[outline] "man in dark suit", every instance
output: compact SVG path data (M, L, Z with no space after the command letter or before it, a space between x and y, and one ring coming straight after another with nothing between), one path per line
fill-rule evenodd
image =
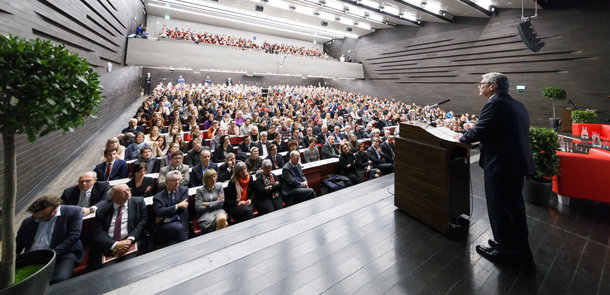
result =
M146 95L150 95L151 93L151 89L153 78L150 73L151 72L148 72L146 78L145 76L144 90L144 94Z
M382 156L388 163L394 164L395 156L395 138L393 135L389 135L386 140L386 141L380 144L380 148Z
M25 249L25 252L42 249L50 249L56 252L56 262L51 284L71 278L73 267L81 262L85 254L80 238L82 226L82 211L80 207L68 205L61 205L61 199L55 196L44 196L39 198L31 204L27 211L33 214L24 220L18 231L16 239L16 253L19 254Z
M243 161L244 161L249 158L249 154L252 147L259 147L259 151L261 148L258 143L253 143L251 138L249 135L245 135L242 142L238 144L238 150L237 159Z
M210 160L211 158L211 153L209 149L203 149L200 154L200 163L192 168L190 174L188 187L195 187L203 185L202 179L204 174L206 170L211 169L215 169L218 173L218 165Z
M124 134L127 133L137 134L136 133L140 132L144 133L144 131L145 131L143 127L138 125L138 121L136 118L132 118L128 123L128 127L125 128L120 132Z
M483 75L479 86L479 95L488 99L480 112L478 124L459 138L460 142L469 143L480 141L481 154L479 164L484 170L484 180L489 219L494 239L488 241L490 247L480 245L476 245L476 251L481 255L492 261L499 261L517 263L521 263L525 266L533 266L533 258L528 239L528 229L522 192L524 176L534 174L534 164L529 143L529 114L522 103L514 99L508 94L509 84L508 78L500 73L488 73Z
M374 137L372 140L371 145L366 152L369 159L372 163L372 166L380 170L384 174L394 173L394 165L387 162L385 158L382 156L382 152L380 146L380 141L379 137Z
M188 237L189 224L188 223L189 217L187 209L188 207L188 188L180 185L182 177L180 171L173 170L167 173L165 181L166 188L154 196L153 201L153 206L156 217L155 223L156 227L154 235L155 241L164 244L174 244L186 240Z
M124 254L133 243L137 243L138 249L142 249L142 239L144 230L147 220L147 209L143 198L139 197L131 197L131 192L129 188L126 184L120 184L113 187L111 194L111 202L100 208L96 213L95 220L92 230L92 235L93 245L90 252L90 257L89 264L92 269L96 269L102 266L102 253L111 251L117 257L123 256L104 265L106 265L135 257L136 253L125 255Z
M304 147L308 147L311 139L316 137L317 136L313 135L313 131L312 127L308 127L306 130L306 134L303 137Z
M200 156L203 148L201 140L197 139L196 139L191 142L191 144L192 148L187 152L186 159L186 164L190 166L188 167L193 167L199 164L200 162Z
M97 175L97 179L101 181L106 181L120 179L128 177L128 169L126 161L117 158L117 149L113 148L104 150L104 154L106 161L99 164L95 166L94 170Z
M109 183L105 181L97 181L96 173L92 171L88 171L81 175L78 180L78 185L73 186L65 189L60 197L64 205L76 205L82 207L82 215L85 216L94 212L103 205L108 202L108 198L107 193L110 188Z
M339 158L339 152L337 148L335 146L335 137L333 136L329 136L326 143L322 146L321 155L321 159L334 158Z
M269 155L265 158L271 160L272 164L272 170L278 169L283 167L284 165L284 161L282 155L279 154L277 145L273 144L272 143L269 147Z
M317 135L317 139L318 143L323 144L325 144L327 140L327 139L330 135L330 133L328 131L327 126L322 126L321 129L320 133Z
M316 197L316 194L312 188L308 188L307 180L304 175L300 163L299 165L300 154L297 150L290 153L290 161L283 166L281 182L282 182L282 195L286 206L288 206L302 202Z

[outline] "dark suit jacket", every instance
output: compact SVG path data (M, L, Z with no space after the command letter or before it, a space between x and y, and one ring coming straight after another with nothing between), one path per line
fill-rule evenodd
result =
M483 107L480 113L478 123L460 138L460 142L469 143L480 141L481 156L478 164L485 170L496 173L506 173L516 175L530 175L534 173L534 164L529 143L529 116L527 111L522 103L514 99L507 92L501 92L491 97Z
M212 161L217 162L217 163L220 162L225 161L226 157L224 154L222 147L222 145L217 145L212 155ZM234 152L234 148L230 143L227 147L227 155L229 152L232 153Z
M297 188L301 188L301 182L297 181L295 177L296 175L292 167L293 167L290 161L283 166L281 181L282 195L287 195L295 189ZM301 165L297 165L298 176L300 176L301 180L304 181L306 180L302 170Z
M383 158L389 163L394 163L395 153L394 155L394 150L389 145L387 142L384 142L380 144L381 153Z
M313 135L311 137L306 134L306 135L303 136L303 139L304 147L308 147L310 142L311 138L315 138L317 139L315 135L311 134Z
M329 144L324 144L322 147L321 155L321 159L334 158L338 158L340 154L339 153L338 149L334 146L330 146ZM332 153L333 149L334 151L334 156Z
M99 181L94 183L91 192L88 207L95 206L99 208L109 201L107 194L110 188L109 183L105 181ZM80 192L77 184L64 190L61 197L63 204L68 205L77 205L79 200Z
M202 164L200 163L192 168L190 174L188 187L195 187L203 185L202 178L203 177ZM218 165L215 163L210 161L208 165L208 169L212 169L216 170L217 173L218 171Z
M110 203L96 211L95 220L92 229L92 237L94 247L101 250L101 252L109 251L112 246L116 241L111 237L109 236L108 231L115 211L113 202ZM128 212L127 216L128 220L127 224L128 236L134 237L136 241L140 241L145 226L148 219L147 216L147 209L143 198L139 197L131 197L128 202ZM98 259L102 259L100 255Z
M261 147L259 142L251 142L248 149L248 146L247 148L245 142L242 142L238 144L238 152L237 157L240 159L244 160L248 158L249 157L248 155L252 147L258 147L260 152Z
M284 165L283 157L278 153L275 156L275 161L276 165L272 166L272 171L273 170L278 169L283 167ZM272 165L273 165L274 159L273 161L273 156L269 154L265 159L268 159L272 161Z
M325 144L326 142L326 138L324 137L324 133L320 132L317 136L317 140L319 141L316 141L320 144ZM326 137L331 136L329 132L327 132L326 135Z
M234 181L229 181L227 187L226 186L225 201L223 207L226 211L232 208L237 207L237 192ZM248 199L252 200L255 193L254 182L252 175L250 177L248 184L247 193Z
M381 156L381 152L379 155L382 157L378 157L376 151L376 149L371 145L366 151L367 154L373 165L373 166L378 167L375 165L387 163L387 161Z
M182 223L183 223L184 228L188 233L189 227L188 223L189 219L188 210L180 208L176 210L176 206L172 204L167 189L165 189L153 196L153 207L156 217L167 218L165 217L172 218L175 214L179 216ZM188 192L188 188L184 186L179 186L175 192L175 205L182 201L189 198Z
M110 178L107 180L115 180L129 177L128 176L128 169L126 161L118 159L116 159L111 169ZM107 163L103 162L95 166L94 170L97 175L97 179L101 181L106 180L106 175Z
M73 260L78 264L83 258L85 253L80 238L82 226L82 212L81 207L69 205L60 205L60 210L61 214L56 221L50 245L50 249L54 250L58 256L57 260L68 258ZM29 251L34 242L34 240L38 227L38 223L32 215L24 220L18 231L16 239L16 253L19 254L24 250Z
M218 168L218 175L217 182L223 182L230 179L233 171L233 169L230 171L228 170L226 162L224 163L222 163Z

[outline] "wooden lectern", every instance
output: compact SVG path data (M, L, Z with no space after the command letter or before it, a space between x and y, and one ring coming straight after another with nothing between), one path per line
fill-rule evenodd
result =
M400 133L396 140L395 181L395 206L424 223L448 236L456 236L468 231L468 220L461 215L470 215L470 145L457 142L451 138L451 130L432 127L423 123L400 123Z

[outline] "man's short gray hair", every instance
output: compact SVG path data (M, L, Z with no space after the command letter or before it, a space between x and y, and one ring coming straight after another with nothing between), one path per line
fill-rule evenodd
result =
M501 73L497 72L491 72L482 75L483 79L482 83L483 82L496 84L499 91L508 91L510 86L509 81L507 76Z
M177 175L180 177L182 177L182 175L180 171L176 170L173 170L169 172L166 175L166 181L168 181L173 177Z

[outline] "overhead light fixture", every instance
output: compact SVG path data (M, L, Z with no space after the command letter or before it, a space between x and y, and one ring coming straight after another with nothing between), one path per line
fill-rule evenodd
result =
M383 6L381 10L386 13L398 16L400 14L400 10L396 7L392 6Z
M448 19L452 20L454 17L453 15L443 10L441 10L441 16L442 16Z
M417 17L414 14L410 13L402 13L400 16L400 18L406 19L412 21L417 21Z
M358 3L362 5L376 9L378 9L380 7L380 3L372 0L359 0L359 2Z
M321 25L324 26L328 26L328 22L325 21L321 21Z
M522 40L525 44L531 51L536 52L540 50L545 44L545 43L538 39L531 22L529 19L527 21L521 22L518 26L518 31Z
M350 27L346 27L346 31L349 32L353 31L352 30L352 28Z

